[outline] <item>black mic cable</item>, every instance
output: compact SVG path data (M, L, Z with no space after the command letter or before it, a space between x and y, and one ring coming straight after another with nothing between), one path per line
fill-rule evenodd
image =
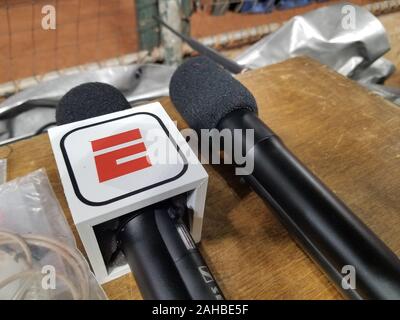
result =
M234 74L238 74L243 72L247 69L245 67L240 65L236 62L224 56L217 51L205 45L193 38L185 35L181 33L174 29L159 17L154 15L154 19L159 22L162 26L166 28L171 32L189 45L192 49L205 56L209 58L223 67L230 72Z

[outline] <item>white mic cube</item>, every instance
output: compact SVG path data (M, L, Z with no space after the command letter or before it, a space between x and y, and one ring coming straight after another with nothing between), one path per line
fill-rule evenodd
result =
M147 105L72 123L49 129L49 136L67 201L75 224L85 249L95 276L100 283L104 283L130 272L129 265L125 262L120 265L111 267L106 264L96 236L95 228L114 219L148 206L186 193L189 216L189 228L194 240L200 242L208 179L208 175L194 153L160 103L152 103Z

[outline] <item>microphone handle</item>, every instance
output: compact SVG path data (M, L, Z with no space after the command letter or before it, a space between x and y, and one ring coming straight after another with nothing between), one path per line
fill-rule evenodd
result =
M258 194L262 198L274 208L278 218L304 249L323 269L343 294L353 299L400 299L400 259L339 199L288 150L277 136L252 112L242 110L230 113L219 123L219 129L255 129L254 145L252 149L246 149L246 138L234 140L234 148L239 148L243 151L251 150L245 154L248 161L254 160L254 171L244 178ZM348 278L344 278L348 273L346 268L354 268L355 274L355 288L348 287L352 285Z
M190 300L192 299L183 282L173 260L172 260L161 236L155 219L154 210L150 209L130 219L123 227L118 235L121 248L126 258L137 283L143 298L147 300Z
M166 209L155 209L155 219L160 233L172 259L190 295L193 300L224 300L223 294L197 247L194 241L184 223L170 217Z

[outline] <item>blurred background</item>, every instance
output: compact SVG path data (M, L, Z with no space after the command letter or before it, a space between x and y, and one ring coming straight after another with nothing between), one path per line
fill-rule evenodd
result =
M111 69L117 66L137 66L153 64L171 66L171 69L153 69L146 71L138 91L141 98L147 86L153 90L152 96L165 95L172 69L185 57L196 54L191 48L161 26L154 17L158 16L185 35L189 35L233 60L252 45L279 29L294 16L307 14L318 8L332 5L340 1L309 0L84 0L0 0L0 142L20 136L40 133L54 121L54 101L71 86L83 81L100 81L108 77L103 73L77 78L63 87L56 83L45 88L36 85L82 72L101 70L115 73L110 82L124 92L125 84L120 85L123 77L127 78L130 73ZM385 85L400 88L400 0L373 1L369 0L354 0L350 2L365 8L378 18L385 28L390 48L383 57L392 63L391 77L385 76ZM55 11L55 28L43 28L42 23L50 13L49 6ZM4 100L29 88L37 89L9 100ZM32 101L39 113L25 113L26 109L32 109ZM140 82L131 85L128 91L135 91ZM330 27L322 24L320 28L328 32ZM130 69L133 75L143 69ZM393 100L400 97L397 92ZM46 110L49 105L53 111ZM16 113L25 115L16 117Z
M152 17L158 12L159 2L178 2L182 9L183 31L211 46L223 51L230 49L238 50L258 40L292 17L337 1L318 1L300 0L290 1L200 0L34 0L0 0L0 82L3 86L0 95L6 95L27 85L18 82L22 79L34 76L40 82L40 77L47 73L90 63L107 63L103 60L115 58L123 60L125 55L137 53L129 60L161 62L164 58L161 45L160 26ZM395 12L400 9L400 5L390 7L387 1L354 0L353 3L370 6L374 14L379 15L391 39L392 48L387 57L398 66L400 62L400 18ZM57 29L53 30L45 30L41 27L42 7L50 4L56 8ZM190 55L190 49L185 47L186 53Z

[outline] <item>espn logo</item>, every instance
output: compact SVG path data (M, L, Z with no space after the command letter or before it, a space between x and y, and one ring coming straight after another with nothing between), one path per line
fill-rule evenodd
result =
M147 151L144 143L140 142L130 145L117 148L117 147L143 138L139 129L134 129L128 131L91 141L92 150L95 154L94 158L96 166L98 177L100 183L119 177L147 168L152 166L148 158L144 153Z

